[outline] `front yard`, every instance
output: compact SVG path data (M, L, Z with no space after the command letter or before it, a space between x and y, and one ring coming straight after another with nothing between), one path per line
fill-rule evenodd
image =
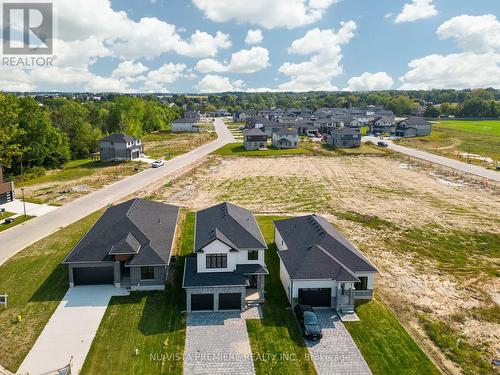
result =
M35 217L33 216L28 216L30 215L24 216L22 215L18 217L13 220L15 221L9 224L5 224L3 218L0 218L0 232L4 231L10 228L23 223Z

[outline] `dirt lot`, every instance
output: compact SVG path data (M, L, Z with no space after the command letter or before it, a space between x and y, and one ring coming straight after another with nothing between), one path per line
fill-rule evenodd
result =
M166 200L170 203L200 209L224 200L245 206L258 214L296 215L314 212L325 216L368 255L380 270L377 286L378 297L384 299L420 343L441 367L448 373L456 373L457 369L436 347L424 332L419 316L423 314L437 321L445 322L472 344L489 353L486 359L500 355L500 324L498 320L500 292L500 187L490 185L486 186L479 180L397 156L378 157L374 156L338 157L301 156L274 158L230 158L212 157L183 175L150 188L142 194Z

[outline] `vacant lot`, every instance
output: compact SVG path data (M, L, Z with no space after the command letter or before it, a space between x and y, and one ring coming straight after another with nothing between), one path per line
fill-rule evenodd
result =
M162 158L169 159L178 155L183 154L213 140L217 137L212 125L207 125L202 128L208 131L204 131L195 133L172 133L169 131L158 132L147 135L143 137L143 141L145 148L145 154L150 157L155 159Z
M473 163L487 166L494 167L495 163L490 163L484 162L472 156L468 158L464 155L460 157L459 153L468 153L478 155L486 158L490 158L494 161L500 162L500 121L439 121L433 125L433 131L431 135L427 137L400 140L398 143L404 145L425 150L464 161L468 160Z
M276 215L295 215L313 212L324 215L337 226L372 259L381 272L376 284L380 298L393 310L409 331L442 368L455 373L458 365L470 369L468 363L477 363L472 369L479 374L500 348L499 302L500 298L500 196L497 186L484 187L471 181L465 181L457 174L389 154L385 157L365 156L320 157L316 156L289 156L285 158L212 157L202 166L171 183L160 185L145 192L159 198L167 199L170 203L184 205L197 209L225 200L240 204L261 214ZM431 334L417 314L425 314L425 321L446 323L451 331L450 336L461 337L461 343L468 348L462 356L453 356L449 340L444 344Z

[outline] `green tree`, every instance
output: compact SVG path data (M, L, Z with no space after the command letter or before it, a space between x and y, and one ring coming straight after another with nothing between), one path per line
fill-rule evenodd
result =
M441 113L439 109L436 107L432 105L428 105L424 114L424 117L432 118L436 118L440 116Z
M0 165L10 168L14 159L21 154L21 146L19 142L19 137L21 136L22 132L19 127L18 121L19 109L17 98L12 95L5 95L0 92Z
M388 104L388 109L392 110L396 115L400 116L409 115L415 107L415 103L409 98L401 95L391 99Z
M118 96L113 101L113 106L111 107L108 119L108 131L111 133L123 132L132 136L141 137L143 133L143 122L145 111L145 104L143 100L137 97L125 96Z

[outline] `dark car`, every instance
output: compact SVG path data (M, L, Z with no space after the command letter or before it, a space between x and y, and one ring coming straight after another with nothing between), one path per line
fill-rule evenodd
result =
M314 340L318 340L322 338L322 329L316 315L312 309L312 307L308 305L296 305L294 310L296 315L304 334L304 337L310 339Z
M376 144L380 147L388 147L388 146L387 142L381 141L380 141Z

